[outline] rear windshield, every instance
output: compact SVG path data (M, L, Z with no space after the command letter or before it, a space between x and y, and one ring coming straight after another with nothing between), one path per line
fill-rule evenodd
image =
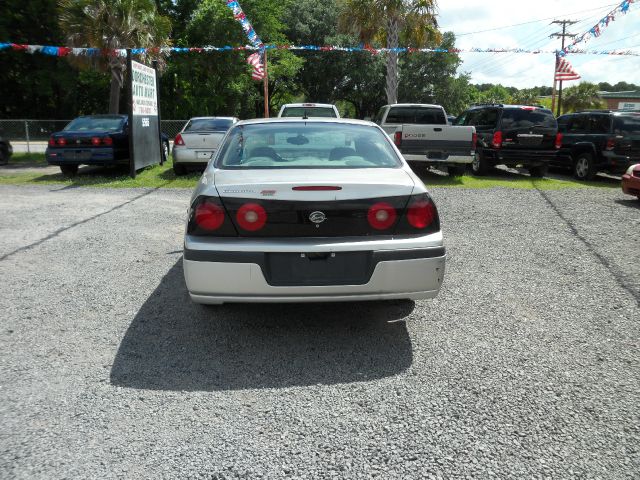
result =
M313 117L336 118L337 116L333 108L325 107L285 107L280 117Z
M124 118L120 117L80 117L71 121L63 130L66 131L110 131L114 132L122 129Z
M415 124L438 125L446 125L447 121L443 110L438 108L424 107L392 107L387 115L385 123L394 124Z
M210 119L193 119L189 121L186 125L184 129L185 132L191 131L226 131L232 126L233 122L231 119L217 119L214 118Z
M640 133L640 115L623 115L619 116L617 114L614 118L614 134L630 135L628 134L639 135Z
M525 129L534 127L557 128L557 121L551 112L540 109L531 110L520 108L514 109L504 109L502 116L502 128L506 130L514 129Z
M401 162L394 151L386 134L375 127L333 123L292 122L284 123L261 124L236 126L231 130L216 162L217 167L227 169L297 169L301 168L322 169L342 168L346 169L369 168L396 168L401 166Z

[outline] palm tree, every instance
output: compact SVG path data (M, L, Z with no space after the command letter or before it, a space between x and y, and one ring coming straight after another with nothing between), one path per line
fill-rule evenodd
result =
M598 85L587 82L583 82L579 84L565 89L562 101L562 109L564 113L587 109L598 108L603 108L604 105L598 93Z
M60 26L65 34L68 45L74 47L88 47L109 49L162 47L167 45L171 27L170 19L157 13L155 0L59 0ZM99 66L111 73L111 82L109 108L109 113L118 113L120 97L126 63L124 57L114 56L105 56L98 59Z
M404 46L422 47L439 42L441 37L437 27L436 15L435 11L437 7L436 0L343 0L340 18L339 26L342 31L357 34L363 42L370 42L377 41L383 43L390 49L398 48L401 40ZM397 103L397 94L399 79L397 52L388 52L387 57L386 90L388 103Z

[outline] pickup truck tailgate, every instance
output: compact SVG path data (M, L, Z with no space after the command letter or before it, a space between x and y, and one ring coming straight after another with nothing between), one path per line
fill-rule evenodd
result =
M473 139L475 131L474 127L439 125L404 125L396 131L396 143L403 155L422 156L422 160L446 161L450 156L470 157L474 148Z

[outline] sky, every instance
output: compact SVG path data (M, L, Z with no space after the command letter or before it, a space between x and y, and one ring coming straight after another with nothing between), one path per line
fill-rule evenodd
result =
M536 0L532 1L512 0L458 0L454 1L440 0L438 20L441 31L452 31L457 35L456 46L462 49L474 47L486 48L497 47L510 47L553 50L560 47L562 40L549 38L552 33L561 31L562 26L549 24L554 20L574 20L579 22L567 28L569 33L581 34L588 30L623 0ZM461 53L464 62L459 69L459 73L469 72L472 83L493 83L522 88L537 86L551 86L553 81L554 54L494 53ZM583 79L579 81L616 83L620 81L640 84L640 57L572 54L566 57ZM581 48L601 50L628 49L640 52L640 0L635 1L626 15L617 15L616 20L602 30L602 35L581 44ZM565 82L566 87L580 82ZM531 22L523 25L513 26L525 22Z

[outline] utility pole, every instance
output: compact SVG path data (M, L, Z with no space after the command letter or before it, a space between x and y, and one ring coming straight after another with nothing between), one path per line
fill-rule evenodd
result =
M564 50L565 46L565 37L575 38L576 34L571 34L566 32L567 25L572 25L578 22L577 21L565 20L555 20L550 24L558 24L562 25L562 32L557 32L549 36L552 38L562 38L562 45L561 50ZM554 73L554 77L552 99L552 111L554 110L556 102L556 75L558 68L560 57L558 53L556 53ZM560 79L559 84L557 110L556 116L561 115L562 91L563 83Z

